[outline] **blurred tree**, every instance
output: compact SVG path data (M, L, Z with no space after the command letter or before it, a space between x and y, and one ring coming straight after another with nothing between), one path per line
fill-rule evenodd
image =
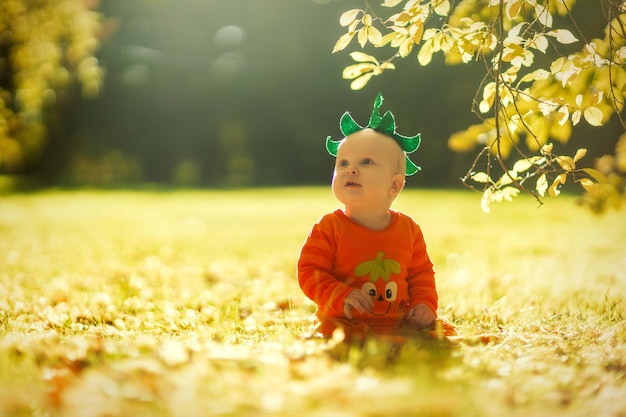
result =
M106 85L98 99L69 106L62 131L51 138L45 160L46 178L56 182L79 182L94 176L76 174L87 165L83 161L101 161L109 151L120 151L141 170L141 180L163 185L220 186L286 185L327 182L333 163L325 151L323 140L329 129L337 125L337 114L352 106L348 101L366 103L364 99L340 90L342 82L336 75L348 61L350 57L328 56L328 44L339 36L342 29L333 23L321 24L329 9L336 14L346 3L321 6L310 1L276 0L136 0L108 0L101 3L100 11L105 18L118 22L115 33L98 49L99 62L106 68ZM388 94L388 102L393 102L393 94Z
M32 162L36 162L41 156L47 136L46 113L60 101L60 95L76 81L81 87L83 97L95 97L100 91L104 75L94 54L99 44L98 35L101 27L99 14L94 11L98 6L99 0L1 0L0 5L0 173L16 173Z
M621 205L626 183L626 127L623 114L626 91L626 2L622 0L603 0L580 5L602 9L605 25L604 36L588 39L582 20L575 18L573 12L574 0L384 0L380 10L364 0L364 7L347 10L340 16L340 24L349 30L337 40L333 52L344 50L355 38L362 49L368 44L378 47L388 46L393 50L391 58L380 60L362 50L349 54L356 63L346 67L342 76L352 80L351 89L360 90L375 76L395 68L395 60L407 57L416 49L418 62L423 66L431 64L434 54L441 52L447 64L453 65L483 60L486 72L473 101L473 110L482 122L450 136L448 144L451 149L460 152L481 149L462 181L472 188L480 188L483 193L482 206L487 212L491 202L509 200L521 190L532 194L539 200L546 195L554 197L570 177L587 191L583 201L595 210L602 211L609 205ZM581 147L572 155L561 155L553 150L552 141L568 142L576 125L583 120L591 126L600 126L607 123L615 115L623 131L614 141L614 153L597 159L596 168L578 168L577 163L588 151ZM514 162L507 162L508 157L514 157Z

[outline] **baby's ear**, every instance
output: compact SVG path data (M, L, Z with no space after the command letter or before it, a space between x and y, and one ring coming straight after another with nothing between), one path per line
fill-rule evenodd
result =
M392 179L392 183L390 189L392 192L394 197L398 195L404 187L405 183L405 176L401 174L395 174Z

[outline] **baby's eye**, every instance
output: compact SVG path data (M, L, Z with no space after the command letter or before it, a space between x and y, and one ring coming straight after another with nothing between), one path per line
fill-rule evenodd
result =
M364 160L363 158L362 164L365 165L370 165L374 163L374 161L370 158L365 158Z
M346 167L348 164L347 160L340 160L342 161L338 161L337 166L340 167Z

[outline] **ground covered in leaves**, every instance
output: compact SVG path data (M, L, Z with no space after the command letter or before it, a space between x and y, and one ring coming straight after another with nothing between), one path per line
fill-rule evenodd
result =
M478 195L465 192L405 190L396 205L421 223L437 273L441 314L457 323L462 339L453 343L423 337L398 348L376 340L359 347L305 337L312 331L314 306L302 296L295 278L295 264L300 246L314 221L337 206L327 187L271 190L156 192L53 191L0 196L0 416L370 416L626 416L626 217L619 211L597 217L576 206L574 197L563 196L540 207L530 198L494 207L488 216L480 211Z

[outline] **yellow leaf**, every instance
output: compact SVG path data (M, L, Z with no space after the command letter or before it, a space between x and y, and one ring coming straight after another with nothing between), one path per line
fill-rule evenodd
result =
M560 156L556 158L556 160L563 170L567 171L571 171L575 169L575 163L574 159L568 156Z
M450 10L450 2L447 0L436 0L435 3L434 8L434 12L439 15L442 16L447 16Z
M480 102L479 107L479 111L484 114L485 113L489 112L492 102L493 104L493 100L492 98L491 102L484 99Z
M343 71L342 77L345 79L353 79L361 76L366 73L372 72L376 67L376 65L369 63L359 63L361 64L356 64L348 66Z
M364 27L358 31L357 38L357 40L361 47L363 48L367 42L368 38L368 33L367 28Z
M506 5L505 13L509 20L513 21L519 14L521 10L522 5L522 1L520 0L511 0L513 1L509 1Z
M453 37L446 33L442 33L441 44L440 49L441 47L441 50L447 53L451 51L456 45L456 41ZM473 58L473 53L472 56Z
M536 189L540 196L543 197L545 196L545 193L548 187L548 183L547 179L546 174L542 174L538 179L536 185Z
M378 60L374 57L368 54L361 52L357 51L354 51L349 54L351 58L355 61L360 62L370 62L375 64L378 65Z
M547 27L552 27L553 19L547 8L543 5L537 4L535 7L535 12L537 16L537 20L542 24Z
M481 208L485 213L489 213L490 211L490 204L492 200L492 190L491 188L487 188L483 193L483 195L481 199Z
M491 183L493 182L488 174L487 174L483 172L472 173L471 178L472 180L479 183Z
M559 174L555 179L551 186L549 187L548 192L551 197L555 197L559 195L560 193L560 185L565 184L567 178L566 174Z
M429 39L424 42L418 53L418 61L422 66L426 66L430 63L432 59L432 55L434 51L433 46L433 39Z
M423 22L418 21L411 27L414 28L414 32L412 36L413 40L416 44L420 43L424 33L424 27Z
M541 151L541 152L543 155L552 153L553 145L552 143L548 143L548 144L542 146Z
M521 22L523 23L519 23L513 27L508 31L507 39L511 40L517 38L521 30L526 24L527 23Z
M332 53L333 52L334 53L340 51L344 49L348 46L352 39L354 35L354 33L347 33L343 35L339 38L339 39L334 46Z
M534 48L544 53L545 53L549 45L549 43L546 37L542 35L539 35L531 42L529 46Z
M375 74L371 73L369 73L357 78L351 83L350 88L353 90L359 90L366 86L370 80L373 76Z
M408 40L405 40L400 46L399 48L399 52L401 57L406 57L411 53L414 43Z
M558 124L562 126L563 125L569 120L569 110L568 106L564 105L558 110L557 115L558 119L557 120Z
M548 192L549 196L551 197L555 197L559 195L560 193L560 189L558 188L558 184L554 183L549 187Z
M440 31L434 28L429 28L424 31L423 39L427 40L432 38Z
M508 185L514 183L514 181L518 181L521 179L514 170L509 170L507 173L503 174L499 180L498 179L497 185L500 186Z
M382 6L389 7L393 7L397 5L403 1L404 0L385 0L382 4Z
M575 99L577 106L581 106L582 104L583 99L583 95L582 94L578 94Z
M550 70L552 74L556 74L562 72L566 64L567 59L564 57L559 57L552 62L550 66Z
M517 44L510 43L505 46L503 53L503 60L507 62L511 62L517 58L523 58L525 53L523 47Z
M602 126L603 115L602 111L598 107L592 106L584 110L583 114L585 119L590 125L595 126Z
M516 162L513 167L513 171L518 172L516 173L521 173L526 171L532 167L534 163L534 160L529 158L524 158L526 159L521 159Z
M382 46L391 43L392 48L393 47L398 47L398 43L397 42L399 37L397 33L393 32L390 32L383 36L382 38L379 46Z
M553 112L557 111L559 105L555 102L549 99L539 99L537 103L537 108L542 114L546 118L550 118ZM526 88L520 91L525 95L534 97L528 88ZM527 98L520 97L524 101L528 103L537 100L536 98L526 97ZM531 116L531 112L524 115L525 119Z
M586 191L592 191L592 189L597 185L593 181L588 178L582 178L579 182Z
M487 113L491 107L495 99L496 89L496 82L490 82L484 87L483 94L483 99L479 105L479 111L482 113Z
M579 110L578 110L574 112L571 117L572 123L574 126L578 124L581 118L582 112Z
M344 26L348 26L354 22L357 18L359 14L363 12L362 10L358 9L352 9L343 13L340 18L340 25L346 27Z
M574 162L576 162L583 158L586 154L587 153L587 149L583 148L579 149L578 149L574 157Z
M389 18L389 22L390 21L394 22L397 25L404 25L408 23L411 19L413 17L409 14L405 12L401 12Z
M380 46L382 42L382 35L380 31L374 27L369 27L368 30L368 39L371 44L376 46Z
M370 14L365 14L362 19L362 21L363 25L368 27L372 25L372 18Z
M539 69L525 75L520 79L520 83L546 79L550 76L549 72L543 69Z
M599 104L601 103L603 99L604 91L600 90L601 91L597 91L592 94L593 102L593 104Z
M560 43L565 44L569 44L577 42L578 40L569 30L565 29L557 29L548 34L551 35L553 32L555 37Z
M601 172L595 169L591 168L583 168L585 169L581 169L596 181L596 182L600 183L604 183L608 182L608 178Z

